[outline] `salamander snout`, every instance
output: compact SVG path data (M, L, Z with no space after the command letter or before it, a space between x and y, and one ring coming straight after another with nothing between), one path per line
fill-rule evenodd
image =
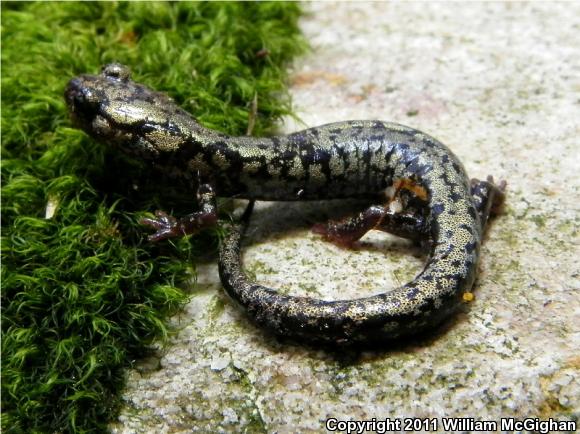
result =
M74 122L81 125L91 121L98 112L99 101L93 90L87 85L87 79L81 76L70 80L65 89L65 98L69 111Z

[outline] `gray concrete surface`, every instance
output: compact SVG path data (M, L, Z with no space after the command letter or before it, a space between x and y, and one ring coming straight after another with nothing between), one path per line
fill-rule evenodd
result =
M400 122L428 132L447 144L461 159L472 177L491 175L509 182L505 214L493 222L484 245L474 302L434 336L378 351L333 353L277 340L250 323L221 290L215 262L199 266L199 281L187 309L173 320L179 330L159 353L130 371L122 416L112 427L115 433L153 432L168 433L211 432L325 432L326 418L362 420L413 417L468 417L499 422L502 417L577 420L580 415L580 284L579 249L580 151L580 3L365 3L310 3L301 26L314 49L296 64L291 77L295 106L303 123L287 120L284 131L347 119L379 119ZM374 294L408 281L421 269L425 257L404 241L378 232L367 235L356 250L346 251L325 243L308 231L312 224L353 208L351 203L318 204L262 204L253 218L244 258L248 272L260 282L288 293L336 300Z

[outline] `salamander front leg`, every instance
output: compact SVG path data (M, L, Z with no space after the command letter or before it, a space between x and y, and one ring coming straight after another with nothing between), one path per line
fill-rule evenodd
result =
M155 212L156 218L144 218L140 220L140 224L154 228L156 232L148 237L149 241L159 241L164 239L183 236L196 233L203 229L215 226L217 222L217 212L215 192L209 184L202 184L198 187L197 196L201 210L177 219L160 210Z
M394 211L388 207L374 205L361 212L359 215L340 221L330 221L325 224L317 224L312 228L312 232L322 235L325 239L343 247L351 247L353 243L357 241L365 234L372 229L376 229L409 239L416 240L420 240L425 238L427 233L423 216L418 213L409 211L399 212Z

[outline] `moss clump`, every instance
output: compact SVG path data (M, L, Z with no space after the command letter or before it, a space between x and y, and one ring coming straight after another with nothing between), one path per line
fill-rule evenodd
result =
M131 66L134 78L171 95L204 124L236 135L245 132L252 101L257 94L259 104L254 133L261 134L273 127L273 121L290 110L284 86L284 64L303 48L297 26L298 6L285 3L2 3L2 149L2 426L4 432L92 432L105 430L107 420L114 416L118 403L116 395L122 384L122 368L145 351L152 340L168 334L163 320L186 302L186 294L175 286L192 274L191 263L196 253L215 246L215 233L169 243L148 244L136 222L141 211L161 208L176 211L192 210L192 191L172 191L162 178L147 172L71 127L62 96L67 80L80 73L97 73L101 65L115 60Z

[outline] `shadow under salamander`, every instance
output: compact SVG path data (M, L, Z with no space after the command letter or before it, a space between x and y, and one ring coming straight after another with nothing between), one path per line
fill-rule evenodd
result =
M325 201L293 202L258 202L251 216L249 225L243 240L243 246L262 243L270 240L293 235L297 232L310 231L315 223L325 223L330 220L337 221L356 215L370 205L369 201L351 200L327 200ZM412 242L395 236L379 241L368 242L363 239L354 245L351 250L362 250L400 254L409 254L426 259L428 252ZM321 236L315 236L324 242Z

